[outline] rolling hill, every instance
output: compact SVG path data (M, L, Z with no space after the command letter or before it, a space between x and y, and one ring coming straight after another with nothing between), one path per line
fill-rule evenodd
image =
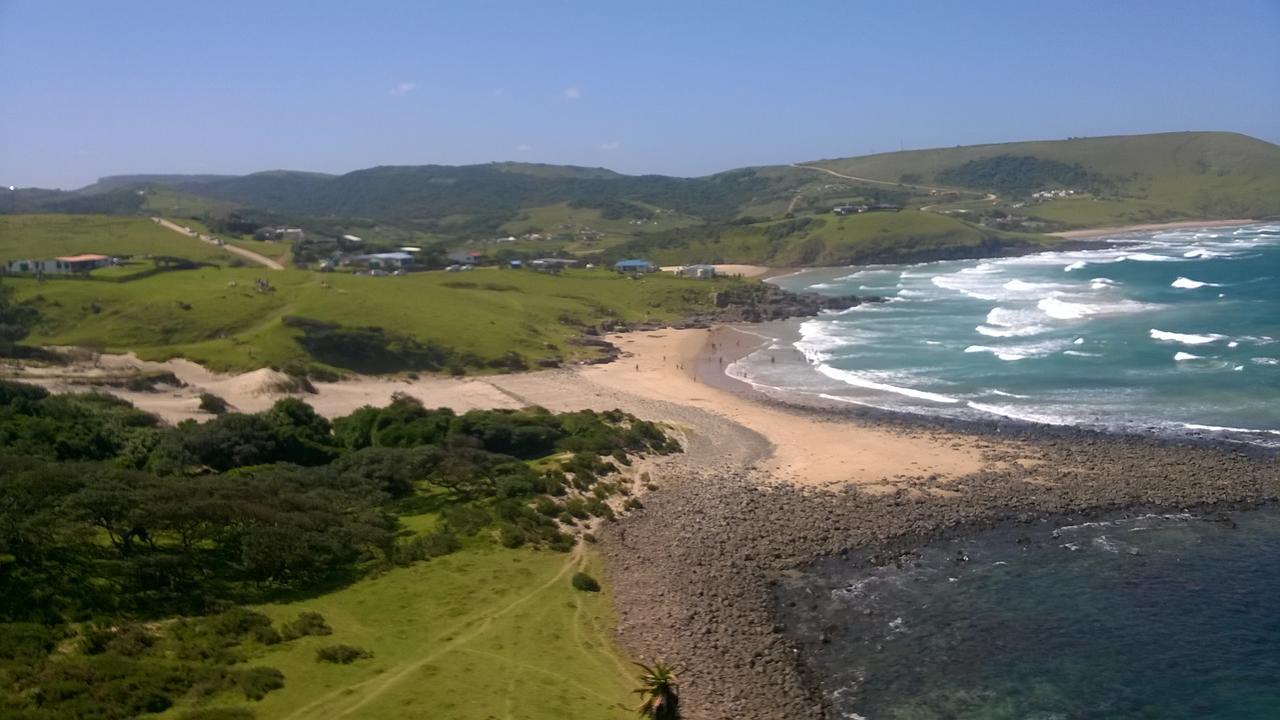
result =
M1245 135L1215 132L1186 132L1013 143L908 151L805 163L848 175L886 181L965 188L997 192L1013 201L1039 190L1072 187L1085 191L1089 198L1056 200L1035 205L1026 212L1048 220L1082 226L1161 221L1185 218L1209 219L1265 216L1280 213L1280 147Z
M726 260L849 261L864 257L914 257L938 248L937 238L953 238L959 247L998 250L1012 239L1001 232L1042 233L1068 229L1188 219L1259 217L1280 214L1280 147L1238 133L1189 132L1012 143L909 151L808 162L793 166L748 167L696 178L620 174L604 168L511 163L458 166L381 166L338 175L280 170L237 176L199 175L115 175L75 192L21 189L0 206L0 213L59 213L156 214L201 218L238 213L260 223L294 222L326 236L355 231L381 237L426 237L456 243L515 233L552 233L561 237L527 247L530 252L568 251L579 254L660 248L672 255ZM808 243L803 250L777 243L776 232L762 225L754 235L773 238L767 252L744 226L795 218L826 216L834 204L886 202L930 213L936 217L842 223L816 237L811 232L789 241ZM701 249L674 253L685 239ZM706 234L721 238L718 249L706 247ZM1040 191L1062 191L1053 197L1035 197Z

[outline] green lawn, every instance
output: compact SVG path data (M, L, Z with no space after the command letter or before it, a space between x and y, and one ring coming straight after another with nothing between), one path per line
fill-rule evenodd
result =
M27 258L41 258L82 253L97 253L109 255L154 255L175 256L204 261L225 262L232 256L222 249L164 228L146 218L93 215L0 215L0 260Z
M597 720L634 717L629 692L635 685L635 668L610 642L613 621L607 586L601 593L580 593L570 585L571 574L580 569L600 578L598 555L582 546L572 554L527 550L507 550L483 543L456 553L392 571L311 600L258 607L280 624L307 610L321 613L334 629L333 635L307 637L269 649L251 662L281 669L286 685L255 704L229 696L215 699L214 704L250 705L260 720L295 720L353 718L375 720L412 717L455 720L518 718L525 720ZM341 642L372 651L375 657L346 665L323 664L315 660L316 648Z
M493 359L513 349L531 361L552 356L570 360L591 355L595 352L564 342L580 332L572 323L593 324L611 316L625 321L672 320L693 308L708 308L712 289L735 280L683 280L658 272L633 281L604 270L570 270L557 277L526 271L489 269L465 273L427 272L395 277L371 277L338 273L324 274L292 269L273 273L250 267L169 272L127 283L56 280L41 283L25 278L5 279L19 299L40 297L40 321L27 342L44 344L93 346L117 351L132 350L148 360L183 356L218 370L248 370L307 358L295 339L299 331L281 324L285 316L300 316L355 327L378 326ZM257 293L253 281L264 277L274 285L274 292Z

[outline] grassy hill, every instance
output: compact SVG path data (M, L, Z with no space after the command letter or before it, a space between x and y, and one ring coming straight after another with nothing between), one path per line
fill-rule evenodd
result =
M977 177L994 168L996 158L1037 159L1041 164L1022 163L1042 170L1050 162L1078 168L1092 178L1084 183L1095 186L1102 198L1059 200L1027 207L1026 212L1039 217L1082 226L1195 218L1207 219L1264 216L1280 212L1280 146L1234 133L1188 132L1014 143L909 151L805 163L849 175L893 182L911 182L929 185L952 185L957 177ZM971 188L1011 194L1014 198L1063 184L1049 181L1048 187L1031 185L1010 187L1006 182L994 182L995 173L992 182L966 184Z
M386 243L439 244L455 248L513 234L549 233L558 237L510 248L520 252L613 253L612 248L674 250L682 238L694 244L683 253L667 252L662 256L764 261L843 262L888 255L880 250L893 244L897 258L929 256L948 243L971 249L1027 240L1001 235L1002 228L1037 234L1065 229L1193 219L1264 217L1280 213L1280 146L1233 133L1190 132L1010 143L910 151L811 162L798 166L748 167L696 178L623 175L606 169L508 162L466 166L381 166L338 175L274 170L242 176L133 175L109 177L76 193L27 189L11 193L0 213L37 212L153 214L212 220L233 215L252 224L298 223L319 237L353 233ZM741 225L826 215L833 206L848 203L889 203L952 218L858 221L794 248L753 238ZM1031 196L1041 190L1072 190L1071 196L1050 199ZM718 249L705 247L709 236L717 237ZM705 234L686 229L702 225Z
M835 265L882 262L904 262L991 255L1012 249L1052 243L1052 237L1011 233L986 228L948 216L915 210L905 210L838 217L830 214L754 223L692 228L640 239L610 250L610 255L643 255L663 264L716 263L725 262L763 264L781 267Z
M159 226L146 218L99 215L63 215L0 215L0 260L27 258L45 258L61 255L93 253L121 256L139 256L156 255L182 257L194 260L226 262L231 260L231 255L218 247L189 238Z
M250 370L269 365L324 365L342 370L376 371L503 367L512 352L530 365L544 359L572 360L595 356L596 349L571 344L583 326L610 319L633 322L677 319L690 310L709 307L711 291L719 284L734 282L681 280L663 273L632 281L608 271L569 270L558 277L523 271L479 270L465 274L434 272L395 277L374 277L289 270L268 274L274 291L257 292L254 282L265 275L261 269L224 267L166 273L126 283L61 280L43 282L17 277L4 279L18 300L34 300L41 318L27 342L49 345L78 345L134 352L147 359L188 358L218 370ZM406 339L451 353L435 367L427 360L394 368L396 359L431 352L406 346ZM309 333L328 342L317 356L299 341ZM324 331L289 319L296 318L341 326ZM381 328L381 335L359 329Z

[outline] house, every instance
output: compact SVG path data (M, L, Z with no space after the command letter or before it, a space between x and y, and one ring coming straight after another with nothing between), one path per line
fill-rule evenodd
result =
M9 261L5 266L5 271L9 273L54 274L86 273L94 269L106 266L112 263L112 258L106 255L94 254L82 254L71 256L62 256L51 259L26 259Z
M363 243L363 239L357 236L350 234L343 234L340 239L344 242L354 244L359 244Z
M708 279L715 278L717 275L716 267L708 264L697 264L681 267L676 272L676 276L685 278Z
M473 266L482 263L485 259L485 254L480 251L454 251L447 254L446 257L450 262L466 266Z
M404 252L388 252L363 255L358 255L347 258L347 264L366 267L372 270L385 270L390 269L395 270L412 268L414 263L414 255Z
M542 258L533 260L529 264L530 268L536 271L552 273L558 273L565 268L574 267L579 264L579 260L570 258Z
M620 273L649 273L656 271L656 266L649 261L640 259L624 259L615 263L614 270Z

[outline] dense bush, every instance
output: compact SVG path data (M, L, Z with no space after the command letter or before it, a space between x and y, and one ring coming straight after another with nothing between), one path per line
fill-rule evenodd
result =
M228 404L223 398L208 392L200 393L199 400L199 410L217 415L225 414L230 409Z
M601 588L598 582L592 577L586 573L582 572L576 572L572 577L571 582L573 587L578 590L586 592L599 592Z
M332 629L326 622L321 614L313 611L308 611L300 614L297 619L284 625L282 632L284 639L291 640L305 636L315 636L332 634Z
M599 481L636 453L678 450L656 426L618 411L554 414L539 408L454 414L401 395L385 408L364 408L331 423L298 398L286 398L260 414L225 412L204 423L185 422L173 428L109 395L52 396L42 389L0 380L0 707L21 717L123 718L168 709L179 699L237 691L254 700L279 687L284 679L275 669L242 667L262 646L333 632L320 614L306 613L276 629L269 617L239 604L272 600L285 593L313 592L351 581L370 569L427 560L459 550L463 542L498 542L508 547L531 545L568 553L576 543L556 519L572 524L613 515L605 500L620 490L618 483ZM431 513L440 520L433 530L397 538L397 512ZM192 716L218 718L224 711L208 707ZM177 615L173 622L146 622Z
M340 664L349 664L360 659L365 659L373 657L373 652L357 647L344 644L328 646L319 648L316 653L317 661Z

